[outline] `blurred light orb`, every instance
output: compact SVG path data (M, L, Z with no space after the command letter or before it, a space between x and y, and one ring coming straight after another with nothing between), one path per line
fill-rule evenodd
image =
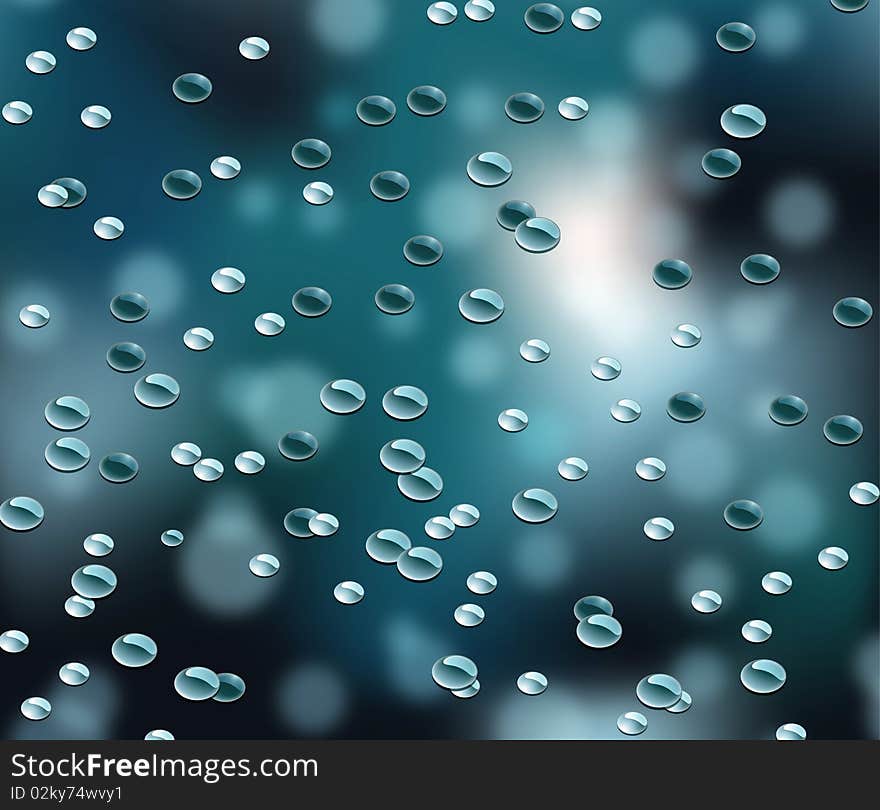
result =
M682 20L672 17L656 17L641 23L630 38L627 51L631 67L642 82L657 89L666 90L679 86L690 78L698 65L700 53L694 33L689 25Z
M350 693L339 672L327 664L316 662L307 662L289 670L279 681L276 693L276 707L281 720L294 731L300 734L317 736L326 735L339 726L347 714L350 701Z
M783 58L791 55L801 47L805 38L806 28L802 5L777 3L758 9L754 19L755 28L760 32L761 52L774 58Z
M361 54L370 49L383 35L386 27L387 7L384 0L312 0L308 15L313 34L323 47L341 56L348 57Z
M829 236L836 219L836 205L827 188L818 181L810 178L795 177L784 180L773 188L764 201L763 212L765 224L775 238L793 248L805 249L816 246Z

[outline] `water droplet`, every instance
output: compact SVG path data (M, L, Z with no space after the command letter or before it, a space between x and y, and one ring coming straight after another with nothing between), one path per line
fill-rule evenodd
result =
M678 680L667 674L657 673L642 678L636 686L636 696L641 703L650 708L665 709L674 705L681 698L682 688Z
M471 685L476 679L478 673L476 664L469 658L459 655L448 655L437 660L432 667L432 679L442 688L450 690L462 690Z
M597 649L602 649L612 646L618 642L622 636L622 627L619 621L613 617L603 612L598 612L586 616L579 620L576 631L578 639L586 646Z
M723 49L729 52L736 53L747 51L755 44L756 38L755 31L747 24L740 22L730 22L721 26L716 33L716 42Z
M819 553L818 558L819 565L828 570L835 571L843 568L848 564L849 556L845 549L835 546L830 546L822 549Z
M25 64L28 70L35 74L41 75L50 73L56 68L56 59L52 53L43 50L39 50L30 53L26 58Z
M737 174L741 167L741 160L738 154L730 149L722 148L717 148L709 151L703 156L701 164L703 170L708 176L719 179L724 179L729 178Z
M427 9L427 16L430 21L437 25L447 25L452 23L456 20L458 13L457 8L451 3L443 0L440 2L434 2L429 5Z
M326 537L331 536L336 533L339 527L339 521L337 517L329 513L318 513L309 519L308 527L312 534L321 537Z
M833 314L836 321L841 325L852 328L863 326L870 321L873 315L873 308L866 300L856 297L848 297L840 300L834 305Z
M316 169L324 166L331 160L331 150L328 144L322 140L313 138L307 138L299 141L292 147L291 156L294 162L302 168L309 169Z
M542 694L547 689L548 683L546 676L539 672L533 671L527 671L520 675L517 680L517 687L519 691L526 695L535 696Z
M674 525L672 521L664 517L654 517L645 522L643 529L645 534L649 539L657 541L664 541L670 538L674 532Z
M196 701L206 700L214 697L218 692L220 683L217 674L208 668L197 666L193 666L180 671L175 677L173 682L175 691L182 697L189 700Z
M722 605L722 598L715 590L702 590L695 593L691 599L691 605L697 612L706 614L716 612Z
M99 463L99 472L102 477L109 482L114 483L125 483L132 480L138 474L139 466L137 460L129 454L122 452L116 452L104 456Z
M297 430L286 434L279 439L278 444L278 448L282 455L287 458L294 461L303 461L311 458L317 453L319 445L318 441L314 435L304 430Z
M238 453L234 461L235 468L242 474L251 475L261 472L265 467L265 457L257 451L249 450Z
M589 111L589 105L587 101L581 97L575 96L569 96L561 100L558 105L558 112L562 118L573 121L580 120L586 117Z
M42 697L32 697L23 701L21 705L21 712L24 717L30 720L35 721L43 720L48 717L51 712L51 705L49 701ZM33 71L37 73L42 71Z
M242 697L247 689L244 680L234 673L218 673L219 686L218 690L212 699L217 702L228 703L236 701Z
M580 621L585 619L589 616L599 614L603 614L609 616L613 615L613 605L609 600L601 596L593 595L580 598L574 605L574 615Z
M138 370L144 365L146 358L145 351L137 344L129 342L121 342L112 345L107 351L106 358L108 365L114 370L121 373L129 373Z
M391 99L380 95L371 95L359 100L356 109L356 116L364 123L371 126L380 126L387 125L396 116L396 106Z
M485 620L485 611L478 605L470 603L466 603L458 606L454 612L454 619L456 623L463 627L474 627L479 625Z
M144 319L150 313L150 306L146 298L139 293L133 292L125 292L116 296L111 300L110 307L111 314L118 320L125 322L136 322Z
M116 574L104 565L90 564L79 568L71 575L71 584L75 592L88 599L97 599L106 597L115 590L117 583Z
M249 569L253 575L262 578L274 576L280 570L280 562L277 557L271 554L260 553L252 557L249 562Z
M766 573L762 579L762 587L764 591L772 595L781 595L787 593L791 588L793 583L792 579L787 573L779 571Z
M877 502L880 497L880 489L876 484L869 482L858 482L851 487L849 491L849 496L853 503L860 505L871 505Z
M571 481L575 481L583 479L588 473L589 468L587 463L583 458L577 457L567 457L559 462L557 469L560 476L564 479Z
M347 605L356 604L363 600L365 593L363 586L359 583L355 581L343 581L335 586L333 593L335 598L339 603Z
M239 160L231 156L219 156L210 163L210 170L213 176L221 180L230 180L235 178L240 174L241 168L241 164Z
M109 125L112 117L110 110L106 107L102 105L91 105L84 108L81 112L80 118L83 125L92 129L101 129Z
M378 173L371 178L370 185L371 193L378 199L384 201L397 201L406 196L410 189L409 179L402 173L392 170L387 170Z
M528 28L537 33L546 34L554 32L560 28L564 21L564 15L561 9L554 4L541 2L533 5L526 9L524 16L524 22Z
M504 311L504 302L501 296L493 290L482 288L477 288L464 293L459 300L459 311L466 320L475 323L483 324L492 322L500 318Z
M398 474L406 474L415 472L424 464L426 457L425 449L418 443L409 439L396 439L384 444L380 451L380 462L385 469Z
M416 235L407 240L403 248L404 257L411 263L418 266L429 266L435 264L442 258L444 250L442 243L433 236L425 235Z
M49 184L40 188L37 195L37 199L44 207L51 208L55 208L62 207L68 200L68 190L61 186L53 184Z
M495 10L494 3L489 0L468 0L464 8L465 15L472 21L481 22L489 20L494 16Z
M169 529L162 532L160 539L163 545L167 547L176 547L182 544L184 540L184 536L182 532L176 529Z
M12 629L3 632L0 636L0 650L10 654L16 654L25 650L29 644L29 637L22 631L16 629Z
M776 740L803 740L807 739L807 731L803 726L798 723L783 723L776 731ZM867 4L867 0L861 6L863 9ZM853 9L855 12L859 9ZM833 0L831 4L834 5Z
M16 531L29 531L34 529L42 523L45 514L42 505L36 500L27 496L15 496L3 501L0 505L0 521L6 528Z
M218 460L213 458L204 458L196 462L193 467L194 476L198 479L205 482L213 482L219 480L222 476L224 472L223 464Z
M413 306L415 301L415 295L409 287L401 284L387 284L378 289L374 297L376 305L382 312L392 315L406 314Z
M191 466L201 459L202 452L199 446L190 442L182 442L174 445L171 450L171 459L177 464L183 466Z
M413 88L407 95L407 105L412 112L421 116L432 116L442 112L447 103L447 97L443 90L434 86L424 85Z
M794 395L786 395L777 398L772 401L769 410L769 415L772 420L778 424L785 426L791 426L801 423L807 417L808 411L808 407L805 401L799 397Z
M581 7L574 10L571 15L571 21L573 26L580 30L592 30L596 28L601 24L602 16L598 10L592 7Z
M399 555L396 563L399 573L406 579L419 582L431 580L441 573L443 562L441 556L431 548L417 546L408 549Z
M33 113L33 108L27 102L19 100L14 100L5 104L2 109L2 115L4 119L8 123L15 125L25 124L31 120Z
M285 516L283 522L284 527L287 533L298 538L303 539L310 538L314 536L308 526L309 521L318 514L316 510L306 507L298 507L288 512Z
M451 694L458 698L465 699L471 698L478 694L480 690L480 684L479 680L475 680L470 686L460 690L450 690Z
M303 189L303 197L309 203L317 206L324 205L330 202L334 195L333 189L328 183L321 181L309 182Z
M496 152L484 152L472 156L467 164L467 174L472 181L480 186L491 187L499 186L508 181L512 174L512 164L506 156Z
M778 662L767 659L759 659L750 662L743 667L740 676L741 682L749 691L760 694L768 694L779 690L784 684L786 680L786 671Z
M594 377L599 380L608 381L615 379L620 375L622 367L619 361L611 357L603 356L598 358L592 363L591 372Z
M666 708L666 711L672 713L677 714L686 712L692 706L692 699L690 694L686 691L682 691L680 698L675 704Z
M399 475L397 481L398 490L410 500L421 502L433 500L441 494L443 489L443 481L441 476L431 468L423 466L411 473Z
M47 422L53 427L59 430L70 431L79 429L86 425L90 418L90 409L85 401L76 396L64 395L51 401L45 406L44 415Z
M258 315L254 322L254 326L257 332L265 336L277 336L283 332L286 324L284 319L280 314L272 312L266 312Z
M695 393L689 392L679 392L670 397L667 403L667 413L673 419L680 422L691 422L699 420L704 415L706 410L704 402L701 396Z
M501 205L497 211L496 218L498 223L507 230L515 231L518 225L528 219L535 217L536 212L533 206L525 201L517 200L509 200Z
M302 287L293 294L291 304L295 312L308 318L317 318L328 313L333 305L333 300L328 292L321 287Z
M742 262L740 268L741 273L744 279L753 284L761 285L770 283L778 277L780 272L780 264L774 257L766 254L754 254L745 258Z
M62 208L74 208L81 204L85 199L87 195L87 191L86 187L80 180L70 177L63 177L53 180L52 185L60 186L65 189L67 193L67 199Z
M541 339L530 339L523 342L520 346L519 352L521 357L528 362L533 363L539 363L548 359L550 355L550 345Z
M41 328L50 322L50 316L49 310L44 306L37 304L32 304L22 308L19 313L19 319L22 324L29 328Z
M46 462L54 469L61 472L73 472L81 469L87 465L90 459L90 451L87 445L79 439L74 437L63 437L49 443L45 448L44 455Z
M550 520L557 514L558 504L556 497L548 491L540 488L532 488L518 492L511 503L514 515L524 522L533 523L540 523Z
M855 13L867 7L869 0L831 0L831 5L837 10L846 13Z
M844 446L852 444L858 441L861 437L863 433L863 426L859 420L849 415L837 415L826 421L823 427L823 432L827 440L836 445Z
M734 529L743 530L750 530L755 528L763 522L764 514L760 505L752 500L741 499L732 502L727 505L724 510L724 519L726 523Z
M768 640L772 634L772 628L770 624L763 620L749 620L742 626L741 633L744 639L752 643L762 643Z
M449 513L449 517L455 526L467 528L476 524L480 518L480 512L474 505L462 503L452 507Z
M211 283L216 291L226 294L231 294L239 292L245 285L246 281L245 274L237 268L231 267L223 267L215 271L211 277Z
M647 728L648 722L646 717L641 712L627 712L620 715L617 720L617 727L620 732L629 736L635 736L643 733Z
M97 41L97 35L93 30L87 27L75 27L68 32L66 36L66 42L71 49L78 51L85 51L94 47Z
M659 480L665 476L667 469L666 465L661 459L654 457L647 457L638 461L635 468L636 475L643 480L648 481L655 481Z
M395 529L382 529L369 534L365 546L368 556L375 561L384 564L394 564L403 553L412 547L411 541L405 533Z
M543 100L535 94L528 92L522 92L511 95L505 102L505 114L513 121L519 123L531 123L541 118L545 110L545 106Z
M622 399L613 404L610 410L611 415L617 422L627 423L635 421L641 416L641 408L638 402L631 399Z
M164 729L153 729L146 734L144 738L145 741L172 741L175 739L173 734L171 732Z
M72 662L63 665L59 670L59 679L68 686L79 686L85 683L90 677L90 672L87 666L78 662Z
M559 244L561 233L557 224L551 220L543 217L532 217L517 225L515 231L515 240L520 247L529 252L536 253L542 253L553 249Z
M419 388L408 385L401 385L391 389L383 396L382 407L386 414L393 418L403 421L413 420L423 415L428 407L428 396Z
M755 137L766 128L766 117L763 111L757 107L749 104L738 104L727 108L721 115L720 122L722 129L730 136L743 139Z
M519 432L525 429L528 425L528 417L526 413L519 409L514 408L512 409L507 409L501 412L498 417L498 423L501 428L508 432Z
M667 259L656 264L653 270L653 280L659 286L665 289L679 289L687 285L692 280L693 272L690 266L682 260L676 259Z
M257 36L249 36L241 41L239 45L239 51L242 56L249 60L259 60L264 58L268 55L270 48L268 41L261 37Z
M97 219L93 226L93 231L97 237L107 241L117 239L123 235L124 231L124 224L119 218L112 216L104 216Z
M205 101L211 94L213 87L211 81L204 75L197 73L186 73L177 77L172 84L172 91L176 98L186 103L199 103Z
M427 519L424 527L425 532L430 538L438 540L446 540L453 536L456 526L450 518L445 516L438 516Z
M131 668L140 668L153 662L157 655L158 650L156 642L149 636L139 633L127 633L117 638L112 644L111 653L115 661L121 665Z
M66 613L74 618L84 618L89 616L94 612L95 606L95 602L89 599L86 599L78 595L73 595L66 600L64 606Z
M475 571L467 577L466 584L468 590L477 595L487 595L493 593L497 587L498 583L497 578L491 572L485 571Z
M174 378L164 373L153 373L144 376L135 383L134 394L138 402L146 407L157 409L168 407L172 405L178 400L180 393L180 386Z
M346 379L337 379L323 386L320 393L320 401L325 409L335 414L350 414L359 410L365 404L366 394L364 388L354 380Z
M196 173L186 169L176 169L167 173L162 180L162 188L165 194L173 199L182 200L190 199L196 196L200 191L202 187L202 182L200 177Z
M184 345L188 348L194 351L204 351L210 349L214 342L214 336L210 329L203 327L194 327L189 329L184 333L183 338Z

